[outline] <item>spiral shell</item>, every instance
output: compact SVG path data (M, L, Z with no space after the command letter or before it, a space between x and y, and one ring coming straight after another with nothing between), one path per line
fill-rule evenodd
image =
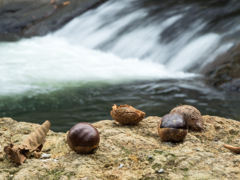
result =
M202 116L199 110L192 106L188 105L181 105L171 110L170 114L179 114L181 115L187 120L189 128L192 130L201 131L203 128L203 121Z
M114 106L112 106L112 111L110 113L113 119L122 124L127 125L135 125L139 123L145 117L145 113L129 105L125 104L126 105L120 105L118 108L118 106L114 104Z

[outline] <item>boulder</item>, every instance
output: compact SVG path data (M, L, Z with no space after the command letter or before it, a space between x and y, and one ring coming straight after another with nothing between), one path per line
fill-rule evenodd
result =
M210 82L213 86L229 91L236 91L240 92L240 43L233 47L228 51L226 53L219 56L211 63L206 66L203 70L202 73L206 75L208 77L210 77Z
M23 37L43 36L50 32L54 31L58 29L75 17L83 13L92 8L96 7L100 4L106 0L42 0L38 1L32 0L11 0L9 1L0 1L0 41L6 41L17 40Z

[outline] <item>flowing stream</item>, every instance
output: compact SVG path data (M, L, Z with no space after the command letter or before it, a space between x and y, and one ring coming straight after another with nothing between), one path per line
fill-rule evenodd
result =
M234 39L229 36L239 31L239 26L233 25L232 31L217 33L211 30L206 31L207 24L203 18L199 17L195 20L188 22L189 14L195 6L172 6L159 12L150 7L146 7L136 1L124 0L122 1L109 1L95 9L89 11L74 19L55 33L42 37L36 37L29 39L23 39L17 42L0 42L0 115L11 117L19 121L41 123L48 118L52 123L52 130L59 131L67 131L70 127L79 122L94 122L106 119L112 119L110 113L112 104L128 104L146 112L147 116L162 116L168 113L171 109L180 104L190 104L198 108L203 114L216 115L228 118L240 119L240 115L237 111L240 106L240 95L236 93L227 93L218 91L205 84L206 78L197 73L220 54L225 52L234 45Z

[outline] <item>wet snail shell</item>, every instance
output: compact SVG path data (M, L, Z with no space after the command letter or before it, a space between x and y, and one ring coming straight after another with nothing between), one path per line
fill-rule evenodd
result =
M203 129L203 121L202 116L199 110L192 106L188 105L181 105L171 110L170 114L179 114L181 115L187 120L188 124L188 125L191 130L200 131Z
M187 134L188 132L188 126L187 122L182 115L176 114L168 114L164 116L158 124L158 133L160 137L163 141L167 141L178 142L183 140Z
M70 148L76 152L78 153L85 154L92 153L94 149L95 149L98 147L100 140L99 132L98 131L95 127L88 123L79 123L77 124L71 128L67 136L67 142Z
M120 105L118 108L118 106L114 104L114 106L112 106L112 111L110 113L113 119L118 122L122 124L129 125L133 125L137 124L145 117L145 113L129 105L125 104L126 105Z

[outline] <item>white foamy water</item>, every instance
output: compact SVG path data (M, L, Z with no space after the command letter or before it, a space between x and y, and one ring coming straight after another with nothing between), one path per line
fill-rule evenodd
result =
M98 8L90 11L74 19L64 27L55 33L44 37L38 38L24 39L18 42L0 43L0 95L17 94L26 92L39 93L46 93L67 87L80 87L90 83L104 83L113 84L136 81L137 80L155 80L163 78L183 78L195 76L194 74L183 72L202 61L207 55L208 59L212 59L211 53L216 57L219 53L223 53L230 46L218 46L222 36L212 33L201 36L197 34L204 28L205 24L200 20L192 24L188 30L184 32L177 32L181 35L167 44L160 35L165 30L175 23L184 18L184 11L178 14L169 10L168 14L174 14L161 19L150 21L148 18L148 11L144 9L139 9L122 13L132 6L130 1L109 1Z
M163 65L154 63L150 61L141 61L137 59L123 59L111 54L89 49L78 45L73 45L66 40L49 35L42 38L34 38L27 40L22 40L16 43L0 43L0 50L1 57L0 66L0 81L1 85L0 94L19 93L30 91L38 93L53 91L57 89L72 86L81 86L88 82L109 83L113 84L138 80L150 80L162 78L184 78L194 75L192 74L187 74L181 71L174 74L168 72Z

